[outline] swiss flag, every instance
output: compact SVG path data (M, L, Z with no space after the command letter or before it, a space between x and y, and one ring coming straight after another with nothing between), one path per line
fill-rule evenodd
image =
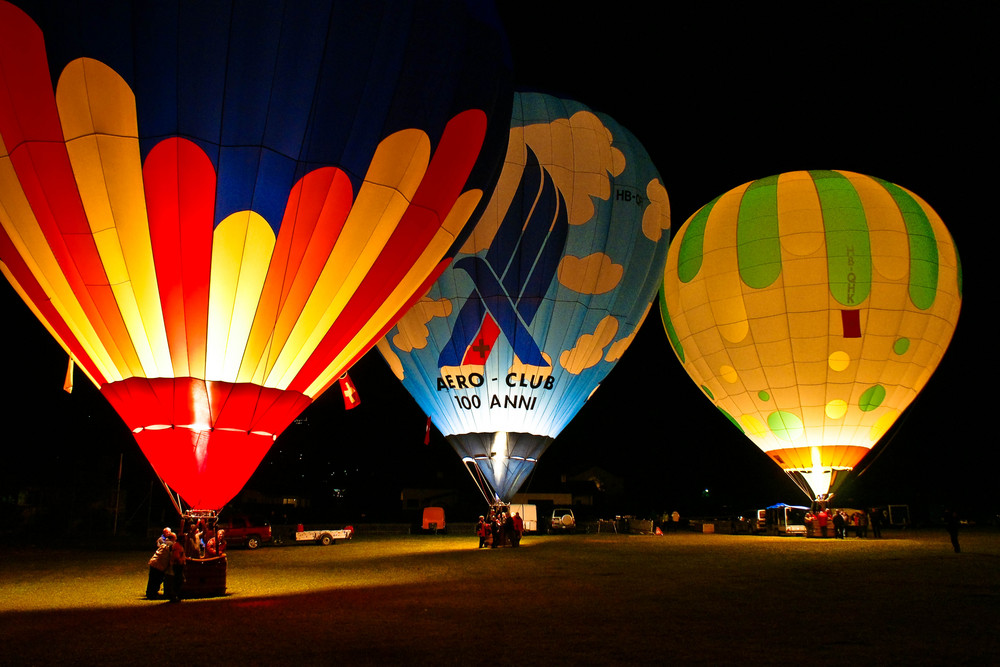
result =
M484 365L500 333L500 329L494 319L488 313L485 317L480 329L479 334L468 347L462 362L463 365Z
M346 371L338 380L344 400L346 410L352 409L360 404L360 398L354 385Z

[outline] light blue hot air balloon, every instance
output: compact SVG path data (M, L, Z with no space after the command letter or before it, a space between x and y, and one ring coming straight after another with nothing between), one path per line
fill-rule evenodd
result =
M669 241L669 200L657 170L636 138L612 119L575 102L540 94L516 94L507 154L500 180L482 218L451 265L378 346L397 376L461 456L489 502L511 500L543 452L582 407L634 338L657 292Z

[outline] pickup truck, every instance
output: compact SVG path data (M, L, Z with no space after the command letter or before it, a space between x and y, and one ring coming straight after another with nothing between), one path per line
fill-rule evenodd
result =
M323 529L306 531L301 524L297 526L294 539L298 542L306 542L310 541L315 542L323 546L328 546L338 540L352 539L353 535L353 526L348 526L343 529Z
M219 519L216 528L225 531L225 537L229 545L243 545L252 550L256 549L264 543L271 541L272 537L272 529L267 523L254 524L248 517L233 517L225 520Z

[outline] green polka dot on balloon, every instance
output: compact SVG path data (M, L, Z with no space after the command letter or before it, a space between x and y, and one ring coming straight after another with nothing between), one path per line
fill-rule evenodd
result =
M906 353L910 345L910 341L907 337L903 337L896 340L893 346L894 353L898 355L902 355Z
M804 428L801 419L796 415L792 413L784 411L775 411L768 416L767 420L768 426L773 434L780 439L791 442L801 437L804 433Z
M767 391L763 390L760 390L758 394L758 398L763 401L769 401L770 397Z
M870 411L875 409L881 405L887 395L884 387L880 385L874 385L862 393L859 402L859 408L863 411Z
M701 388L706 395L712 400L714 400L714 395L708 387L702 384Z

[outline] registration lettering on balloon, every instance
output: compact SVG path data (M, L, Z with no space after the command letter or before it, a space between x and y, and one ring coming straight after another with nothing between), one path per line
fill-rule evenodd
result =
M507 500L518 490L542 453L585 403L633 339L654 298L669 239L669 202L659 178L644 149L624 127L578 103L539 94L517 94L507 155L499 183L471 236L431 289L379 344L379 350L406 387L466 463L488 501Z

